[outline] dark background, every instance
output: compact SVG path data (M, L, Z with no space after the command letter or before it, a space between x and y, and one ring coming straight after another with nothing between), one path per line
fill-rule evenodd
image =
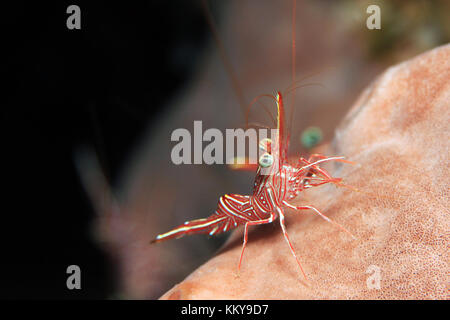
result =
M173 94L182 88L191 78L209 40L210 33L198 1L160 1L137 2L78 2L55 1L2 4L2 51L6 56L2 63L3 84L1 109L2 173L2 215L0 280L1 298L110 298L114 292L114 269L108 256L99 249L91 235L91 223L94 217L93 208L81 183L74 164L74 150L83 145L94 146L110 184L114 185L123 164L143 130L161 117ZM66 268L72 264L80 265L82 273L82 290L67 290L66 285ZM75 3L81 7L81 30L68 30L66 26L66 7Z

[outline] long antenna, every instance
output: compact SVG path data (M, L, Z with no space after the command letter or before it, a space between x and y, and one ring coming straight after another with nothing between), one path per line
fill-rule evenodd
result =
M292 82L295 83L296 73L296 39L295 41L296 35L295 31L296 27L296 0L293 0L292 19Z
M296 35L295 31L296 27L296 0L293 0L292 13L292 68L292 83L294 84L296 80L296 39ZM288 140L290 139L290 133L291 133L294 114L295 96L295 91L293 91L292 94L291 101L291 105L289 118Z
M237 96L237 98L244 116L245 116L247 103L240 85L235 74L232 66L225 51L225 49L218 32L211 12L209 8L207 0L202 0L202 6L208 23L213 34L214 39L218 48L220 55L231 81L231 83Z

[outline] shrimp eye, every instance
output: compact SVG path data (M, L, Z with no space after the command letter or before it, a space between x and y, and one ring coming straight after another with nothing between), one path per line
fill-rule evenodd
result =
M273 156L267 153L265 153L260 157L259 161L259 165L264 168L270 167L273 163Z
M263 138L259 143L259 148L263 150L265 152L271 153L271 145L272 143L271 139L267 138Z

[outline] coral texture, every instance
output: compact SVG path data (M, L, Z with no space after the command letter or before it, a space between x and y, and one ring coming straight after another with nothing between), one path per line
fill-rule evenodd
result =
M297 199L296 203L314 205L332 219L348 228L358 239L354 240L334 226L310 212L287 211L287 230L310 281L305 281L284 239L278 223L251 228L240 276L236 275L238 259L241 250L242 230L236 231L218 254L165 294L162 299L448 299L449 267L448 253L450 230L449 172L450 146L450 45L445 45L387 70L364 90L339 127L332 142L319 151L327 155L344 155L359 165L335 164L326 167L335 177L343 177L346 183L359 188L361 192L330 186L313 188Z

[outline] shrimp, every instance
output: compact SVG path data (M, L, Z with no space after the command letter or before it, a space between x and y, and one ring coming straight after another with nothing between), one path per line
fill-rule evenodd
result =
M352 162L345 160L343 156L327 157L317 154L311 155L308 159L301 157L294 163L290 163L287 158L290 136L285 134L285 113L282 93L278 91L275 95L264 94L256 97L246 108L246 123L248 128L248 118L250 107L263 97L268 97L275 102L277 109L277 115L276 120L263 104L265 110L276 124L276 136L271 139L264 139L258 144L264 153L259 158L252 195L226 194L219 198L218 206L214 214L206 218L187 221L183 224L165 233L157 235L150 243L155 243L194 234L208 234L212 236L233 230L239 226L244 224L244 235L242 247L237 269L239 274L248 238L249 227L259 225L272 223L278 219L285 239L306 281L306 274L290 240L285 225L285 209L292 209L296 211L310 210L328 222L333 224L353 238L356 239L347 229L329 218L316 208L310 205L297 206L289 203L305 189L331 183L357 190L357 189L343 184L341 178L334 178L325 169L320 167L321 163L336 161L352 164ZM206 4L206 0L203 0L204 9L218 46L236 92L242 105L244 105L241 91L224 51ZM290 117L289 132L292 126L294 99L294 90L306 85L298 86L295 76L295 21L296 1L293 0L292 33L292 85L283 92L292 94L292 103L290 111ZM252 165L235 166L234 169L242 170L253 169Z
M165 233L159 235L151 242L155 243L192 234L206 233L212 236L235 229L240 225L244 225L244 238L238 265L238 274L239 274L248 237L248 231L250 226L272 223L278 219L285 239L305 279L307 278L300 261L289 238L285 224L285 209L304 210L311 210L322 218L331 223L354 238L352 234L342 226L329 218L311 205L296 206L288 202L297 197L300 192L307 188L320 186L328 183L341 184L341 178L334 178L324 169L318 165L322 163L332 161L350 162L341 157L326 157L319 155L313 155L308 159L300 157L296 163L292 165L287 162L287 153L289 141L284 132L284 111L283 98L281 92L277 92L276 96L271 96L276 103L278 112L277 119L277 134L275 139L264 139L259 143L264 152L260 158L258 166L252 195L226 194L219 199L217 210L210 217L185 222L185 223Z

